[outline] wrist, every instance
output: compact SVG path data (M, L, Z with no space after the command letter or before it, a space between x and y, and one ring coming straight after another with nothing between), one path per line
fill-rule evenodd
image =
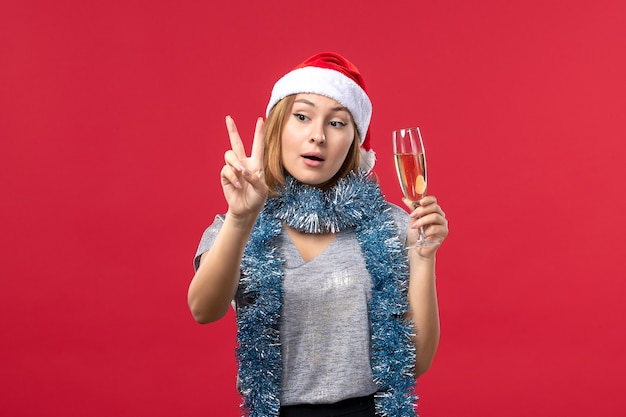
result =
M233 211L228 210L225 217L225 221L230 223L233 227L244 230L251 230L255 223L257 218L258 214L238 214L231 212Z
M409 261L411 273L412 277L416 275L427 277L434 277L435 275L436 258L434 253L427 256L425 256L419 253L420 248L416 248L409 251Z
M416 247L408 249L408 254L410 262L429 263L435 264L436 260L436 250L432 250L432 248L428 247Z

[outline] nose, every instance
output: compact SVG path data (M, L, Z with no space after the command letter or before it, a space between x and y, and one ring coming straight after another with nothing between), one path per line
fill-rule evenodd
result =
M322 144L326 142L326 138L323 129L315 129L311 134L310 141L315 142Z

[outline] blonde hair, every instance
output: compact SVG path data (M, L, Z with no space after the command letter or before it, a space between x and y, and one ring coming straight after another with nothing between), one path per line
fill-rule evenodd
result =
M268 115L265 123L264 160L264 164L265 180L272 195L285 184L285 177L287 173L282 163L281 144L282 133L284 128L285 123L291 112L296 95L289 95L278 102L272 109ZM352 117L354 128L355 136L352 143L345 160L338 172L329 180L321 184L317 185L318 188L327 189L335 185L339 179L343 178L351 172L357 172L360 161L360 137L353 118Z

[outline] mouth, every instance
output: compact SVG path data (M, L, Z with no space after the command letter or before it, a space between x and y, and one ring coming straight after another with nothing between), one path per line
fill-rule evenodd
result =
M311 168L319 168L323 165L324 161L324 160L323 156L319 153L315 152L311 152L302 155L302 159L305 166L307 166Z
M320 154L314 153L309 153L302 155L302 157L308 160L319 162L323 162L324 160L324 159Z

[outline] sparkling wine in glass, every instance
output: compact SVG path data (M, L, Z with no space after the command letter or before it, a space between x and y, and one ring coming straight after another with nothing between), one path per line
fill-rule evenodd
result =
M419 200L425 196L427 183L427 175L425 151L419 127L400 129L392 131L395 164L399 182L405 197L413 202L414 207L417 207ZM432 242L427 240L423 228L420 228L420 234L418 239L412 247L418 247L438 245L438 242Z

